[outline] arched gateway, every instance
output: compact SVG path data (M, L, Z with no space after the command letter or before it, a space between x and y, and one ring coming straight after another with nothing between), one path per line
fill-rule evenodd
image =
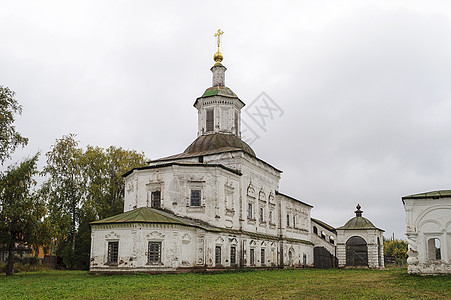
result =
M384 231L374 226L371 221L362 216L363 211L361 209L360 205L357 205L356 216L350 219L344 226L337 228L337 255L339 267L358 267L383 268L384 264L382 256L383 250L383 244L380 242L383 238L383 233Z
M357 236L353 236L347 240L346 245L346 266L368 266L368 247L366 241L361 237Z

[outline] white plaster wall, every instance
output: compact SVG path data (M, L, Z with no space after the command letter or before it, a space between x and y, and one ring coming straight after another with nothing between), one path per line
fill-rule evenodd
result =
M337 229L337 256L339 263L339 267L343 267L346 266L346 243L348 239L354 236L358 236L362 238L366 241L368 249L368 268L384 268L383 251L383 231L378 229L360 230L354 230L350 229L346 230L341 229ZM381 257L378 256L378 237L381 244L379 244Z
M206 109L213 109L214 113L214 132L234 134L240 137L240 128L235 129L235 117L238 116L238 126L241 127L241 109L243 105L239 100L221 96L213 96L197 100L196 107L198 110L198 137L206 133ZM238 115L234 115L236 111Z
M281 218L281 228L283 237L301 239L308 241L312 240L311 239L310 229L311 227L311 220L310 215L311 207L300 202L287 197L283 195L277 194L276 199L280 202ZM287 226L287 215L289 216L290 222L290 226ZM293 216L295 216L295 222L297 223L293 224Z
M280 172L269 165L242 152L232 152L204 156L204 164L219 164L240 171L242 176L218 167L207 167L195 165L168 165L168 162L150 164L159 167L135 171L126 178L126 185L124 211L150 205L150 193L156 186L161 190L162 207L170 210L177 215L202 220L214 226L268 235L276 238L280 237L303 240L309 243L311 239L310 231L311 225L310 213L311 207L300 202L276 193L279 186ZM294 241L290 242L271 239L254 239L242 234L238 236L224 236L208 232L196 233L191 237L195 245L183 252L188 244L177 241L182 233L160 231L165 236L164 243L171 244L172 258L165 256L164 266L171 269L202 265L214 268L215 247L220 245L223 252L221 266L230 267L230 246L234 243L237 247L237 262L242 254L244 267L250 267L249 256L251 247L255 252L255 263L252 267L280 265L282 256L285 263L294 266L304 265L304 254L306 266L313 266L313 245ZM202 186L202 207L189 207L191 184ZM106 249L97 249L103 234L93 228L93 237L96 245L93 249L94 264L100 263L99 257ZM286 228L286 213L296 216L296 224ZM254 220L249 220L247 211L249 200L254 204ZM132 265L144 269L145 257ZM259 215L260 207L264 207L264 220L260 222ZM266 261L261 263L261 248L265 249ZM232 205L228 202L227 191L232 191ZM180 163L191 161L197 163L197 159L177 160ZM273 223L269 222L269 211L273 213ZM249 186L254 190L253 196L248 193ZM289 260L289 250L292 250L292 261ZM132 243L128 239L124 234L125 243ZM124 259L127 259L127 252L123 252ZM100 267L92 266L93 270ZM142 252L143 248L135 251Z
M172 211L177 215L201 220L207 222L212 225L227 228L239 229L240 193L240 176L236 174L219 167L187 166L173 165L170 166L152 169L138 170L127 177L126 186L130 182L136 184L132 187L126 189L125 193L124 210L126 211L141 207L150 207L151 203L151 192L157 188L161 193L161 207ZM191 189L202 189L202 199L200 207L190 206L190 193ZM227 203L228 207L228 211L226 211L226 191L232 192L229 198L233 204Z
M313 245L308 245L289 242L285 242L284 245L284 265L287 267L300 267L304 266L313 267L314 262L313 251ZM304 254L306 259L306 264L304 264ZM291 250L292 254L291 259L289 254Z
M274 235L278 234L280 225L279 214L280 205L276 197L276 191L279 185L280 174L272 168L249 156L242 156L241 171L243 174L241 178L242 182L241 199L243 199L241 208L243 217L243 230L265 234ZM253 219L248 218L248 204L253 204ZM260 208L263 208L264 214L263 222L260 221ZM270 211L272 211L273 222L270 222Z
M210 268L239 267L242 260L242 267L276 267L280 265L281 243L275 240L256 239L246 235L237 235L220 232L207 232L203 230L189 227L175 225L141 224L92 225L92 242L90 272L154 272L175 271L187 268L205 267ZM304 266L303 257L305 254L307 266L313 266L313 246L292 242L285 242L283 248L285 266ZM156 265L148 264L147 257L148 241L162 242L161 255L161 264ZM108 241L119 241L118 265L107 265L107 257ZM230 258L230 246L236 247L236 264L232 265ZM217 246L221 248L221 261L217 265L215 259L215 252ZM250 249L254 249L254 265L250 261ZM261 260L261 249L265 249L264 261ZM292 251L292 260L289 260L289 251Z
M275 194L279 186L280 172L272 167L241 152L236 153L226 153L204 156L204 164L222 164L230 168L236 169L240 165L241 176L217 167L181 166L177 165L136 171L126 178L126 187L124 207L125 211L144 206L150 206L150 192L152 187L161 183L162 199L162 206L172 211L178 215L198 219L220 227L237 229L276 236L280 235L283 229L283 236L310 241L310 207L292 199ZM190 186L191 182L203 182L202 207L189 207ZM290 218L296 215L296 225L286 228L286 214L290 214ZM233 190L232 201L234 205L227 207L226 189ZM253 203L253 219L248 218L248 203ZM263 208L264 215L262 223L260 220L260 208ZM249 194L249 187L254 190L253 196ZM270 212L272 212L272 222L270 222Z
M406 214L407 236L409 245L408 254L409 273L432 274L444 274L451 273L451 198L429 199L404 199ZM428 257L428 240L431 238L436 238L440 240L441 256L440 260Z
M166 225L132 224L113 225L92 225L91 261L90 268L91 271L105 271L112 272L128 270L131 271L138 271L155 272L172 270L184 266L195 266L196 234L196 230L189 227ZM148 241L162 242L161 257L161 264L157 265L151 265L147 263ZM118 264L114 266L107 265L108 241L118 241ZM182 261L182 248L187 254L187 261ZM182 243L188 245L182 247Z
M337 241L337 235L334 233L330 231L321 225L313 221L311 221L311 241L314 245L316 248L316 246L320 246L324 247L333 255L335 255L335 248ZM313 226L315 226L318 230L318 234L314 234ZM321 232L325 232L326 239L321 238ZM328 239L332 236L334 240L334 244L332 244Z

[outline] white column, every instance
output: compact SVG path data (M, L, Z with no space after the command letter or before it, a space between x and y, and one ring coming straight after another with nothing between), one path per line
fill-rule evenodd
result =
M444 231L442 235L441 244L441 256L442 260L448 263L450 262L450 258L448 254L449 253L448 248L451 247L451 245L448 245L449 241L446 231Z

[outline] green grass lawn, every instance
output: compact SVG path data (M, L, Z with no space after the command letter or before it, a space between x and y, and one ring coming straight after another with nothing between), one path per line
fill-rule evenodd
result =
M372 270L330 270L310 269L308 270L286 270L235 272L228 272L208 275L191 273L175 275L149 275L145 274L131 275L98 276L90 275L83 271L45 271L30 273L20 273L10 277L0 275L0 299L62 299L66 298L89 299L177 299L181 298L196 299L216 299L239 298L250 299L273 298L293 298L300 299L304 298L341 299L365 298L370 299L403 299L407 298L424 299L451 299L451 276L424 277L408 275L406 269Z

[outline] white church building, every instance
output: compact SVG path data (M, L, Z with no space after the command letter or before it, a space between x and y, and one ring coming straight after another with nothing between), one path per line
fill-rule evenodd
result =
M198 136L183 153L150 161L148 166L134 169L125 174L125 190L124 213L92 223L91 272L159 272L198 268L205 269L252 267L313 266L313 246L310 235L311 222L310 213L312 206L279 192L279 182L282 171L257 157L253 149L240 138L241 110L245 105L232 90L225 86L225 67L221 64L222 56L219 50L214 57L216 64L211 68L214 83L193 104L198 111Z
M225 86L225 75L226 69L223 65L218 41L218 51L214 56L215 64L211 69L213 76L212 85L193 103L198 112L198 137L180 154L150 161L146 167L136 168L124 174L125 180L124 213L92 223L90 273L175 272L237 268L309 267L314 265L314 245L320 246L334 255L336 234L333 228L318 220L311 221L311 205L279 192L279 183L282 171L259 158L250 146L241 139L241 110L245 105L232 90ZM317 244L312 243L312 229L316 232L314 238Z

